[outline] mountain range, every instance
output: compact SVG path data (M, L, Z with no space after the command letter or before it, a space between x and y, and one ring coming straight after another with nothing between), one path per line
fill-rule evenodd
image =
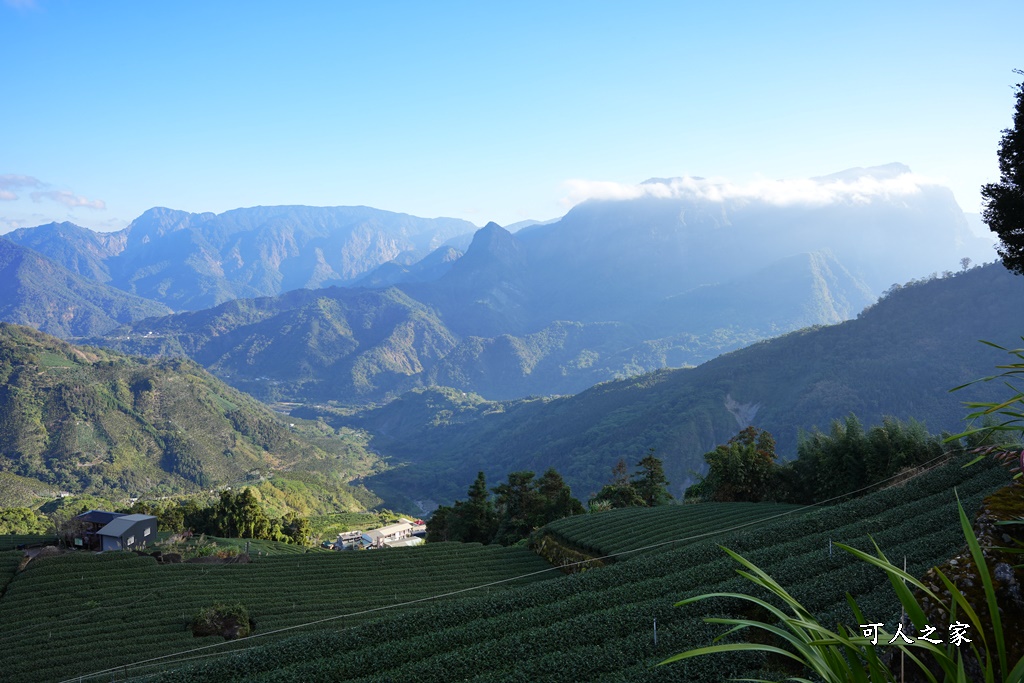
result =
M324 207L280 206L237 209L220 214L187 212L161 208L149 209L120 232L99 233L65 222L15 230L4 237L39 252L73 272L139 296L160 302L176 310L199 310L236 298L266 296L296 289L351 283L373 268L387 262L410 263L418 260L450 239L471 233L476 229L470 222L450 218L426 219L364 207Z
M187 355L233 385L265 400L366 402L383 400L416 387L443 385L497 399L578 392L598 382L670 366L693 365L737 347L796 328L845 320L875 300L871 293L828 253L795 255L724 285L711 285L664 300L652 310L652 315L686 321L674 327L662 324L669 337L646 339L635 323L550 321L537 331L518 335L503 332L498 320L493 321L496 336L461 335L454 330L482 324L469 318L494 309L451 306L448 316L440 312L444 296L484 290L483 279L503 288L515 272L493 267L494 246L511 236L497 225L482 229L451 272L461 284L453 288L445 277L431 290L400 286L378 289L332 287L316 290L298 290L270 298L234 300L206 310L140 321L91 340L130 353L149 355Z
M221 301L216 307L128 325L91 335L91 342L141 354L185 354L258 398L358 403L387 400L415 387L444 385L498 399L579 392L595 383L661 368L694 365L749 343L810 325L838 323L856 314L892 283L954 268L963 256L982 261L992 245L973 236L948 190L934 185L906 185L909 168L890 166L853 170L811 181L809 198L736 195L686 179L659 179L646 182L647 194L628 200L589 200L558 221L524 226L514 234L492 222L467 239L448 236L473 226L448 219L426 220L363 208L256 207L215 215L152 209L119 233L104 235L66 224L20 230L8 235L82 276L186 308ZM236 298L255 291L273 298Z
M1005 361L1005 354L979 343L980 338L1010 348L1019 347L1024 317L1024 279L1012 275L1000 265L992 264L936 279L925 279L896 288L856 318L836 325L806 328L723 355L694 368L665 370L601 384L573 396L494 402L475 394L444 388L419 389L385 405L353 413L324 407L298 409L296 415L325 418L335 425L366 429L374 435L370 447L389 458L392 468L367 480L366 484L392 504L424 499L446 502L463 495L479 469L496 479L513 470L557 468L579 497L590 496L610 481L613 466L621 457L631 465L655 448L677 497L705 466L701 456L751 424L773 433L781 458L794 457L801 431L828 430L831 422L853 413L868 427L887 417L922 420L932 433L963 431L964 401L999 399L1002 385L981 383L951 394L950 388L993 374L995 366Z
M66 223L19 230L0 239L0 272L7 319L136 354L172 360L134 361L107 351L70 351L23 331L57 365L16 372L19 378L80 377L72 388L33 386L29 404L9 396L5 453L18 454L9 471L63 486L132 486L188 480L164 460L171 427L214 406L220 413L193 421L210 433L252 439L228 414L247 399L208 388L204 405L168 416L139 410L135 377L172 370L194 377L181 384L168 374L159 386L212 385L185 356L259 399L303 402L294 415L330 419L338 429L373 433L372 448L395 466L383 473L360 472L393 502L459 496L478 468L500 476L512 469L558 467L581 496L600 488L618 458L636 459L653 446L662 458L677 493L696 476L703 454L750 422L774 432L782 453L793 455L799 432L854 412L869 424L887 415L925 418L932 429L958 429L962 408L945 390L985 373L995 363L976 346L978 337L1011 344L1023 311L1018 282L993 265L952 275L962 256L982 261L991 244L974 237L948 189L916 182L904 166L892 165L816 178L790 194L741 192L697 179L653 179L632 199L584 201L560 220L522 226L515 234L493 223L479 230L454 219L427 220L360 207L256 207L216 215L152 209L118 233L100 234ZM85 421L94 437L26 407L81 394L121 415L141 415L148 421L131 440L145 457L123 468L111 449L119 441L96 415ZM230 448L212 444L199 459L204 481L226 481L267 466L266 448L220 460ZM377 463L361 442L347 446L356 462ZM128 369L116 377L85 378L110 364ZM296 467L310 458L274 455L273 462ZM944 271L902 287L890 284ZM60 415L75 413L69 404L54 405ZM209 437L193 435L188 442L205 445Z

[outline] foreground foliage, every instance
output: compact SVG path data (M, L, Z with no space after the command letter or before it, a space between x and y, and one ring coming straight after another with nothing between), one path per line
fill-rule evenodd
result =
M987 621L979 618L980 605L972 605L962 592L942 571L934 570L953 598L948 602L921 581L894 565L877 546L875 556L842 544L836 544L855 557L884 571L909 619L899 623L897 632L890 634L879 624L870 622L852 597L847 598L859 622L857 630L840 624L835 632L825 625L766 572L726 547L722 549L743 567L737 573L774 598L771 602L746 593L711 593L689 598L676 604L680 607L718 598L736 599L752 604L775 618L770 620L710 617L705 621L734 627L715 641L756 628L769 636L767 642L732 642L693 649L664 660L663 665L705 655L757 651L787 658L818 678L829 683L863 683L902 680L897 660L918 671L912 680L943 681L949 683L1018 681L1024 678L1024 656L1016 662L1008 662L1004 632L990 568L962 506L958 505L961 528L983 583ZM948 618L951 632L965 619L972 638L943 640L928 623L928 616L908 584L939 608L939 612ZM879 657L877 644L885 641L906 658ZM916 629L925 635L920 638L906 637ZM788 680L807 680L794 677Z

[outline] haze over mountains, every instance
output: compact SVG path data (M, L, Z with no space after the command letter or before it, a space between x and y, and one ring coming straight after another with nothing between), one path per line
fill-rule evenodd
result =
M488 464L504 471L554 464L585 491L603 483L614 460L658 448L677 487L690 478L704 451L729 438L744 419L778 431L780 446L793 447L796 428L823 424L854 409L868 422L890 413L951 424L958 400L925 400L993 364L973 357L975 346L949 329L950 324L1001 341L1021 315L1011 286L985 268L952 279L964 256L981 263L994 257L991 242L974 236L950 192L894 164L795 183L773 183L743 188L695 178L653 179L616 198L587 200L556 221L524 225L515 233L492 223L478 230L462 220L417 218L363 207L257 207L212 215L153 208L120 233L97 233L66 223L19 230L0 239L1 317L59 335L146 356L188 356L232 385L261 399L355 406L393 402L349 424L372 431L379 453L411 465L381 475L373 482L394 501L459 495L466 472ZM733 354L683 374L662 373L587 389L599 383L670 367L696 366L731 350L802 328L839 323L857 316L895 283L946 271L946 277L885 301L853 323L791 336ZM496 403L530 396L570 394L571 400ZM919 355L893 351L897 338ZM846 350L829 364L833 347Z
M998 400L1002 385L981 383L951 394L951 388L993 374L993 367L1007 360L1005 353L979 343L979 338L1011 348L1019 348L1024 317L1024 281L998 264L991 264L951 275L898 288L856 318L837 325L800 330L723 355L692 369L670 369L596 386L573 396L500 402L485 401L477 395L436 388L411 392L388 404L350 415L324 408L300 411L305 418L323 414L337 426L360 427L376 435L370 446L402 465L369 479L366 484L392 504L431 497L443 503L463 495L479 469L498 477L511 470L557 468L578 495L588 497L610 481L613 467L620 457L632 465L654 447L677 497L705 466L701 456L751 424L774 434L781 458L795 457L799 432L817 427L827 432L832 421L854 413L866 427L880 423L886 416L923 421L931 433L963 431L966 401Z
M121 325L143 318L168 314L171 310L163 304L133 295L72 271L32 250L0 238L0 314L0 320L34 327L61 337L85 337L101 334Z
M389 261L414 262L449 239L475 231L473 224L457 219L426 219L364 207L320 207L282 206L238 209L220 214L183 212L164 208L150 209L118 233L99 233L66 223L19 229L5 235L7 239L40 252L71 271L140 296L161 302L177 310L198 310L240 297L266 296L291 290L350 283L368 270Z
M149 354L186 353L236 385L264 399L362 401L387 399L416 386L446 385L498 399L536 394L575 393L597 382L661 368L694 365L754 341L810 325L836 323L853 316L890 285L933 272L956 269L962 257L989 261L992 243L974 236L948 189L922 182L899 164L855 170L800 183L742 189L692 178L648 181L631 198L583 202L558 221L527 226L514 234L492 223L477 231L463 253L449 242L416 262L410 256L418 245L435 244L464 225L415 219L366 209L246 209L215 216L150 211L127 230L138 245L100 263L57 249L44 237L52 226L20 231L14 237L90 272L105 272L131 290L153 292L172 302L216 300L245 288L275 293L287 287L346 281L371 291L321 289L259 302L228 304L201 314L133 324L96 341L130 352ZM413 231L419 230L403 257L382 264L382 244ZM163 248L147 251L142 234L159 236ZM357 228L343 227L340 216L366 218ZM144 267L145 254L172 256ZM344 242L344 259L325 246ZM317 217L315 229L292 224ZM350 268L303 267L345 262ZM181 242L176 252L164 243L171 237ZM381 228L374 238L369 215Z

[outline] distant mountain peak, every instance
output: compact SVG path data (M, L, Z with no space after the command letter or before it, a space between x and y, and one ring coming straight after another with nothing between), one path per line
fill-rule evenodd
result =
M475 233L471 243L466 253L468 255L481 252L498 253L505 251L510 248L518 251L518 246L514 236L507 230L496 223L490 222Z
M811 180L818 182L827 181L837 181L848 182L858 180L862 178L872 178L876 180L886 180L913 173L910 167L898 162L893 162L887 164L869 167L856 167L847 169L828 175L811 178Z
M853 167L830 174L809 178L815 182L850 182L865 178L871 178L877 180L888 180L912 173L912 169L903 163L894 162L881 165L868 167ZM708 180L700 176L682 176L678 177L652 177L640 183L641 186L661 185L672 187L687 183L702 183Z
M707 179L701 176L700 176L678 176L674 177L654 177L646 179L639 184L644 185L664 185L671 186L688 180L693 181L703 181Z

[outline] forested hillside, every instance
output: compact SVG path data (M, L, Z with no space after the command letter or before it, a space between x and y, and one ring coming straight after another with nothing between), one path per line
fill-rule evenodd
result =
M10 482L37 480L49 486L52 497L60 490L76 493L99 493L116 499L142 495L155 496L198 491L240 482L257 483L278 475L300 480L341 508L361 509L371 495L347 485L351 480L380 466L355 437L344 441L326 426L288 425L261 404L216 380L194 363L183 359L158 361L129 357L102 349L74 346L24 327L0 323L0 471L19 476Z
M980 338L1013 347L1021 335L1020 321L1024 319L1024 282L996 264L945 277L899 287L856 319L836 326L806 329L736 351L692 369L667 370L597 386L572 397L489 403L471 395L435 389L411 393L392 403L351 417L331 416L337 423L367 428L376 435L372 445L382 453L408 464L370 479L368 484L385 496L428 497L430 491L442 502L458 497L480 469L498 473L555 466L580 498L597 491L608 479L619 457L635 463L652 447L663 461L674 494L679 495L703 465L702 456L751 423L774 434L782 458L795 456L800 430L829 429L830 422L854 413L867 428L889 416L923 421L930 432L962 430L965 400L990 397L996 386L975 386L952 395L951 388L991 373L1004 354L979 343Z
M143 318L168 314L171 310L162 304L127 293L74 272L30 249L18 245L6 239L0 239L0 320L31 326L58 337L87 337L105 333L117 327Z
M351 402L378 400L392 393L411 389L420 383L424 374L457 345L457 340L432 311L395 288L373 290L332 287L318 290L298 290L276 297L234 300L210 309L146 320L94 341L123 351L151 356L190 357L237 388L264 400L323 401L342 397Z

